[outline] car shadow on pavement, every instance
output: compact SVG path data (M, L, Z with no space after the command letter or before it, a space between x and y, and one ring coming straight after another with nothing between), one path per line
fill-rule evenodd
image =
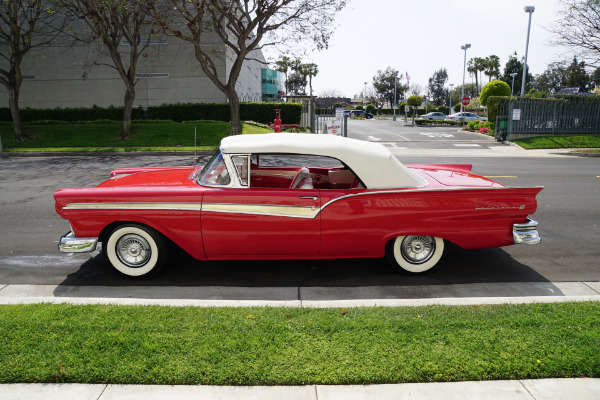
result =
M87 297L92 289L94 297L136 297L124 287L134 291L145 288L142 297L153 298L207 299L216 297L230 299L309 300L313 297L328 300L372 298L396 298L400 299L456 297L562 296L561 291L539 273L519 262L503 249L464 250L455 246L449 246L444 257L438 266L429 272L417 275L396 273L385 259L286 260L250 261L198 261L180 252L176 252L162 271L154 277L143 279L134 279L120 275L105 262L100 253L82 264L78 270L68 275L55 291L56 297Z

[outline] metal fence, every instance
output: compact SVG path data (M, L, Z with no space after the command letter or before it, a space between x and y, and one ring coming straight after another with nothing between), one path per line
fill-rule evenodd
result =
M336 115L315 115L315 129L311 132L319 134L327 133L327 122L332 121L336 119ZM341 126L342 128L341 136L347 137L347 116L344 116Z
M514 98L499 102L495 127L496 140L509 140L517 138L536 136L575 135L600 134L600 98L593 96L570 96L562 98L540 99Z

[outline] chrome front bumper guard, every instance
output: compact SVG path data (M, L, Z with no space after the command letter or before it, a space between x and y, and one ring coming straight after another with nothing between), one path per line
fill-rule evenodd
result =
M528 218L528 222L520 224L513 224L513 238L515 244L531 244L529 245L537 244L541 242L541 238L537 230L538 222Z
M69 253L74 253L91 252L95 250L98 242L98 238L78 238L74 236L73 232L69 232L61 237L58 247L59 251Z

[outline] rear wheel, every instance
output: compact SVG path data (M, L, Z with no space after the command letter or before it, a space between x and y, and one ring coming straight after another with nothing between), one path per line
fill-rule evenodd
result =
M103 243L103 253L110 264L119 272L127 276L134 277L145 277L153 275L161 269L167 257L167 247L165 241L162 236L155 231L145 226L134 224L122 225L114 229Z
M387 249L387 256L394 269L402 272L421 273L431 269L438 263L442 256L444 249L444 240L440 238L429 236L413 235L407 236L400 236L389 242Z

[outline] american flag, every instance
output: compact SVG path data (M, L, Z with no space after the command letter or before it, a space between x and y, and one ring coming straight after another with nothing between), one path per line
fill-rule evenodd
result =
M406 72L406 79L408 83L410 80L410 75L409 77L408 72Z

